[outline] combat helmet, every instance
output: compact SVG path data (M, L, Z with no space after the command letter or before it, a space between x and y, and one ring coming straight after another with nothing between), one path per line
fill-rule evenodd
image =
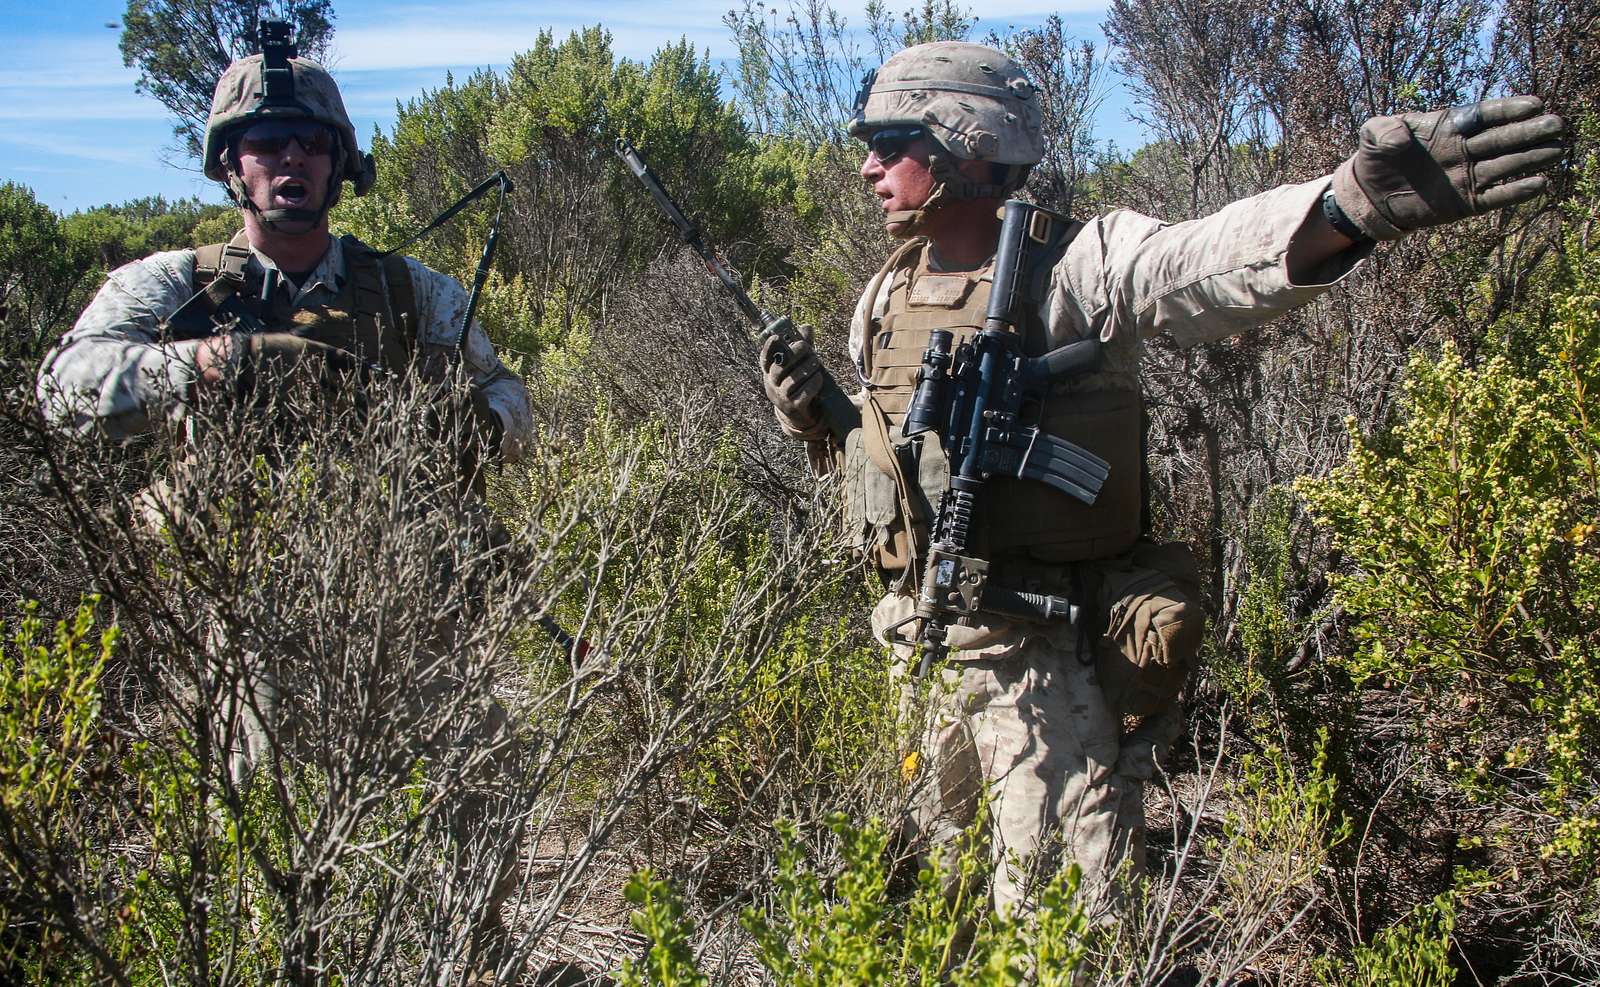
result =
M999 166L994 183L977 183L959 173L957 163L939 152L930 157L930 170L937 183L921 210L890 214L887 221L910 224L902 232L912 234L927 212L950 200L1001 197L1021 187L1032 167L1043 158L1042 112L1035 88L1012 58L994 48L973 43L947 41L922 44L902 50L864 78L847 132L863 141L881 127L918 126L945 152L958 159L989 161Z
M205 176L227 185L232 196L242 208L255 209L237 176L224 167L223 155L234 132L257 121L309 119L330 127L338 136L328 194L320 213L306 210L268 210L261 215L268 224L286 220L315 220L338 201L343 181L350 180L358 197L366 193L376 178L373 158L359 149L356 134L334 80L324 68L312 61L297 56L289 37L289 25L282 21L263 21L261 28L261 53L244 57L230 64L218 82L206 126L203 154Z

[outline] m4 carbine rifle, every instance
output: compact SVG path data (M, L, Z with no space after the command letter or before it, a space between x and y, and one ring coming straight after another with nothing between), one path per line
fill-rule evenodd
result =
M1093 504L1109 472L1109 463L1087 450L1018 420L1025 406L1041 403L1057 382L1098 368L1102 347L1098 338L1084 338L1036 357L1024 356L1021 326L1028 313L1039 313L1051 266L1075 233L1069 218L1015 199L1005 203L984 329L952 351L953 333L943 329L931 333L912 401L902 425L906 438L935 431L950 462L950 481L937 510L914 618L921 619L919 676L948 655L947 628L956 620L983 612L1029 621L1078 620L1078 605L1064 597L1006 589L989 584L989 562L972 556L973 523L987 480L1002 476L1042 482L1087 504Z
M787 316L774 316L763 310L742 287L730 269L705 242L700 231L665 190L653 172L634 147L624 139L618 139L615 151L636 178L643 184L662 211L677 229L680 239L698 253L709 272L716 277L733 297L741 311L756 329L758 343L770 336L777 336L781 341L772 359L781 366L792 358L794 346L805 339ZM825 378L817 398L823 422L840 443L861 424L860 412L824 367L818 370Z

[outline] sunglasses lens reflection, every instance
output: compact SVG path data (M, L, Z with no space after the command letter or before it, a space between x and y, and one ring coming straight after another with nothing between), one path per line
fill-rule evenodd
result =
M868 138L869 148L881 164L888 164L903 154L907 147L922 135L922 128L887 128L877 131Z
M295 140L307 155L319 155L329 153L333 147L334 135L330 129L319 124L300 122L264 122L252 126L241 135L239 145L241 150L248 153L262 155L279 153L286 147L291 139Z

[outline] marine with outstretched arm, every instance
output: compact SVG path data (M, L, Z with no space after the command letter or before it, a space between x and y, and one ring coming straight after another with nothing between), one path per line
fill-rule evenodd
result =
M1020 189L1044 151L1041 108L1034 86L1004 52L971 43L937 42L904 49L864 81L849 132L868 146L859 174L880 199L888 234L903 241L864 290L849 328L862 425L841 441L820 423L818 397L832 383L807 343L778 363L761 351L765 388L785 432L809 443L812 463L842 474L848 534L888 587L871 616L874 631L909 671L920 648L949 654L931 667L931 695L918 751L906 761L911 785L908 830L926 845L947 841L974 821L982 796L989 797L993 902L1004 909L1024 900L1028 880L1069 859L1082 865L1087 887L1105 893L1122 867L1143 872L1143 785L1152 775L1155 755L1182 731L1178 697L1203 634L1200 576L1188 548L1149 539L1142 448L1141 345L1161 332L1185 348L1237 334L1309 301L1348 275L1383 240L1525 201L1545 190L1544 171L1564 155L1564 123L1529 95L1369 120L1356 151L1333 175L1251 196L1205 217L1173 225L1123 209L1070 225L1033 296L1039 300L1011 325L1016 366L1081 340L1099 340L1097 366L1059 379L993 437L1027 426L1106 465L1098 491L1078 496L1005 470L976 472L961 460L983 423L964 438L904 426L918 383L943 366L929 342L944 345L958 367L998 325L990 310L1002 201ZM972 558L953 561L945 540L953 463L983 484L962 524ZM982 605L987 585L1034 599L1071 601L1046 619L1024 620ZM931 556L967 583L959 606L936 597L953 583L923 572Z

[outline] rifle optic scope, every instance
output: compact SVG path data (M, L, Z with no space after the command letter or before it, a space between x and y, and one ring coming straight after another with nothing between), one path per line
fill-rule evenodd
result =
M950 381L949 373L953 336L950 330L935 330L930 333L928 345L924 352L915 390L902 425L903 435L907 438L940 428L945 423L941 420L947 412L946 397Z

